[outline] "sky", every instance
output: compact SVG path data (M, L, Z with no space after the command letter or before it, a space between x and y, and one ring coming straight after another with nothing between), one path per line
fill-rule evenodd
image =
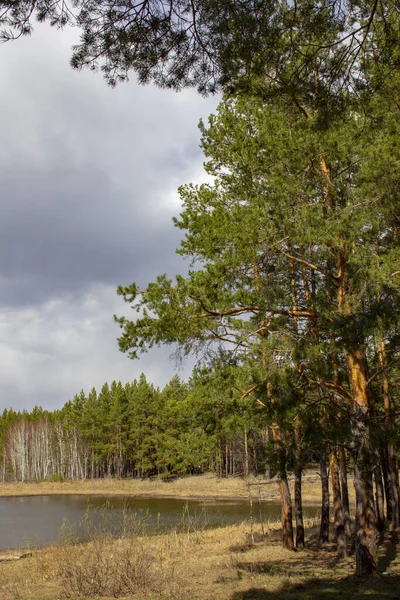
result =
M178 93L136 84L134 74L129 82L110 89L98 73L73 71L69 66L70 48L77 38L76 30L57 31L46 25L36 25L33 36L0 45L0 409L30 410L36 405L51 410L59 408L81 390L100 389L105 381L131 381L144 372L149 381L162 387L176 373L186 379L192 367L190 361L178 371L168 349L155 349L133 362L118 350L117 339L120 329L113 319L114 314L130 315L129 308L116 293L116 286L135 282L143 286L161 273L184 273L187 266L175 252L183 233L173 227L172 217L181 211L176 187L184 183L205 181L198 123L216 109L218 97L202 98L194 89Z

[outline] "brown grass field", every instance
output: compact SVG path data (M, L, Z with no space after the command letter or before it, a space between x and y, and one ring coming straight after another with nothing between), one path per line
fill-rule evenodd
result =
M103 535L93 535L89 543L74 543L67 537L59 544L36 550L27 558L10 562L0 562L0 600L56 600L65 598L93 600L98 597L107 600L118 597L140 600L346 600L400 600L400 557L398 540L387 533L381 540L378 575L361 582L354 578L354 555L343 561L337 561L334 543L321 550L317 549L318 527L316 521L306 521L307 535L306 549L295 552L286 551L281 547L279 523L266 523L264 539L255 525L255 542L251 543L249 523L210 530L198 524L188 521L184 532L158 536L145 536L142 530L115 540ZM6 485L2 490L3 496L27 493L102 493L159 495L159 489L167 496L192 497L229 497L247 494L247 487L239 480L215 481L209 476L165 483L155 482L99 482L87 484L46 484ZM315 490L306 491L306 499L311 503L319 499L317 485L313 483Z

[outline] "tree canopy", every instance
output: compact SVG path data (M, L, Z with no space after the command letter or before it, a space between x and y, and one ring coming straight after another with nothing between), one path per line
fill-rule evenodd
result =
M177 343L185 353L200 348L213 341L232 346L234 353L256 351L258 343L277 338L275 354L282 360L286 348L302 354L312 339L312 326L318 325L319 335L329 340L329 332L334 329L342 345L372 333L377 326L376 315L378 308L381 319L391 321L397 314L399 248L396 242L397 215L395 195L399 182L397 159L397 118L387 113L374 126L352 110L327 132L319 132L313 119L305 119L297 108L289 103L266 105L258 99L229 99L220 105L218 115L210 117L209 128L202 126L202 145L208 158L206 169L215 179L213 184L181 187L180 194L184 209L176 225L186 233L178 252L193 262L187 278L179 276L173 281L162 275L145 290L139 290L135 284L118 290L140 312L136 321L118 319L123 329L119 347L135 357L137 352L161 343ZM345 261L345 274L340 272L340 260ZM345 287L340 293L341 277L345 278Z
M34 18L61 28L69 23L82 29L80 43L74 47L71 61L74 68L100 68L110 85L127 78L130 71L134 71L142 83L154 81L158 86L179 89L186 86L196 86L202 93L252 87L263 93L268 89L282 91L294 98L312 98L321 106L334 96L352 89L358 93L371 81L372 72L380 67L380 84L391 85L386 76L398 68L399 15L396 3L373 0L322 0L271 1L253 0L152 0L134 2L123 0L76 0L71 3L59 0L0 0L0 24L3 40L12 39L32 32Z

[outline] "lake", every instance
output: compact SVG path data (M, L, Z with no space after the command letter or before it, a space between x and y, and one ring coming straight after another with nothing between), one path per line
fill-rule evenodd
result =
M50 496L14 497L0 498L0 550L38 547L58 541L61 529L67 520L72 527L73 535L81 539L87 539L89 530L98 529L120 533L122 529L133 531L151 533L163 533L173 529L208 528L238 523L249 519L249 505L246 501L237 502L225 500L211 501L185 500L181 499L107 496L67 495ZM262 502L262 517L264 522L280 519L280 504L267 502ZM304 507L305 516L312 517L316 515L318 507ZM254 501L253 512L255 521L259 520L259 503Z

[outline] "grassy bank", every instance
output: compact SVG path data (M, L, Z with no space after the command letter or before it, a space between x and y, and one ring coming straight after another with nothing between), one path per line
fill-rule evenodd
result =
M207 499L242 498L248 498L248 487L243 479L239 478L220 479L211 474L202 475L176 479L168 482L156 479L152 480L121 480L109 479L81 481L23 483L0 483L0 496L24 496L39 495L80 494L95 495L100 494L109 495L158 496L184 498L201 498ZM321 501L321 491L318 474L311 470L305 474L303 486L303 502L317 504ZM273 482L267 485L261 485L260 488L263 499L270 501L279 501L279 492L277 483ZM254 495L258 495L259 489L257 483L263 481L251 478L247 481L255 485L250 486ZM350 482L350 493L353 494L353 487Z
M0 562L0 600L57 600L61 598L86 599L123 597L139 600L321 600L400 599L400 555L396 541L386 536L380 548L379 575L366 582L354 580L354 557L337 562L334 543L320 551L317 547L318 525L315 521L306 521L307 547L297 552L286 551L281 546L280 523L265 523L265 536L255 527L255 542L251 540L249 523L210 530L206 529L206 524L190 518L184 523L185 531L161 536L146 536L143 529L130 530L116 541L94 530L90 543L74 543L67 535L59 544L32 551L32 555L21 560ZM109 494L198 498L247 498L248 487L242 479L218 479L210 475L167 481L127 481L105 480L78 482L23 484L0 484L0 495L9 496L47 494ZM305 502L317 504L320 500L320 485L315 473L308 472L304 489ZM278 500L277 483L260 487L264 499ZM253 494L258 495L258 482L253 480Z
M70 545L68 540L61 544L33 552L31 556L20 561L0 563L0 599L5 600L55 600L63 597L88 599L122 597L144 600L168 599L175 600L316 600L358 600L362 599L393 600L400 597L400 562L397 543L386 536L380 551L379 575L361 583L354 578L354 557L337 563L334 546L317 551L317 528L314 523L308 522L307 549L295 553L281 549L279 524L268 524L264 540L259 535L254 544L250 544L248 524L212 530L200 530L188 527L186 532L156 537L129 536L114 540L95 536L90 543Z

